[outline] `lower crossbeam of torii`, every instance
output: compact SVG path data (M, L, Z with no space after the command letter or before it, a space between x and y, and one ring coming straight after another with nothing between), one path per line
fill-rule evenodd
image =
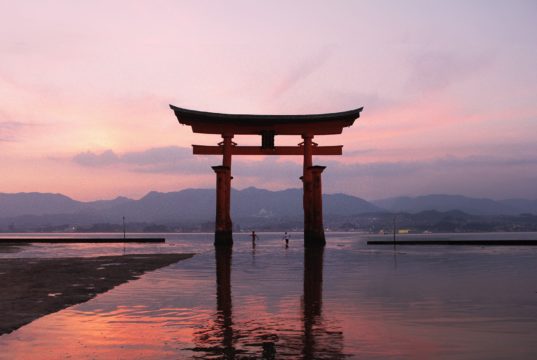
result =
M193 145L193 153L197 155L222 155L222 165L212 167L216 174L216 193L215 246L229 246L233 244L231 212L231 164L233 155L296 155L303 156L303 174L301 178L303 185L304 237L304 246L309 247L322 246L326 243L323 224L321 175L325 166L313 166L313 155L342 155L342 146L318 146L313 140L315 136L341 134L344 127L350 127L360 115L362 108L336 113L305 115L267 115L225 114L190 110L170 105L180 124L191 126L194 133L221 134L223 141L216 146ZM240 146L232 141L235 135L261 135L261 146ZM303 141L296 146L274 146L275 135L299 135Z

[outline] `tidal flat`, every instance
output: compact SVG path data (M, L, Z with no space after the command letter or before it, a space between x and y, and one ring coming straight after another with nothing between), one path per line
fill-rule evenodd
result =
M0 335L11 332L40 317L89 300L101 293L108 291L118 285L140 277L143 273L154 270L194 256L192 254L133 254L117 256L82 257L59 258L55 259L45 258L20 258L0 259L0 313L2 317L0 324ZM18 245L1 245L0 251L13 252L20 250Z

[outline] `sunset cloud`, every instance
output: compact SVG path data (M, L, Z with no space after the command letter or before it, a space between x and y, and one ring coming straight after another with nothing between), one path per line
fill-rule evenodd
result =
M72 159L76 164L87 167L100 167L104 168L114 166L123 166L126 170L136 172L175 174L179 173L192 174L209 172L211 163L207 157L198 158L192 155L192 150L188 148L169 146L171 147L152 148L142 151L128 152L117 155L113 150L106 150L102 152L96 152L88 151L76 154Z
M273 93L273 97L279 97L284 96L287 91L322 67L328 60L333 51L330 47L324 47L321 51L305 59L293 67L285 77L276 87Z
M22 136L26 130L35 126L35 124L22 122L18 121L1 121L2 115L0 112L0 141L9 142L16 141L20 141L20 136Z
M89 151L75 155L73 159L75 162L83 166L97 167L106 166L119 163L121 159L111 150L107 150L99 154L94 153Z
M394 161L375 161L363 162L336 160L325 157L316 158L314 162L328 167L322 176L326 179L324 183L328 192L342 192L370 199L401 195L414 195L424 188L433 193L447 193L471 195L470 189L484 197L503 198L500 193L495 193L493 189L501 184L517 184L516 193L526 192L532 199L537 197L534 182L537 178L537 159L526 152L526 154L515 157L497 155L445 156L420 160ZM221 157L195 156L191 154L191 149L178 147L166 147L164 148L153 148L142 151L117 154L111 149L100 153L86 152L77 154L72 160L79 165L86 167L158 175L172 177L198 176L208 180L207 183L212 183L214 174L210 166L218 164ZM301 187L299 178L302 174L302 167L300 161L292 161L284 157L265 157L254 161L236 156L232 169L234 187L241 188L252 186L280 189Z
M444 51L427 51L415 56L414 56L410 63L411 68L407 85L409 89L425 93L442 90L473 75L493 60L484 55L470 56L467 54L455 54Z

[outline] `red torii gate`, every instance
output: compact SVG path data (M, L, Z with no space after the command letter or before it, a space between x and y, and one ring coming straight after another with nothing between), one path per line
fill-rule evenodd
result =
M217 176L216 195L215 245L232 245L232 223L230 215L231 167L232 155L303 155L303 197L304 219L304 246L324 246L326 242L323 227L321 174L325 168L324 166L313 166L312 155L342 155L342 145L334 146L319 146L312 141L315 135L324 135L341 134L344 127L350 127L360 115L362 108L336 113L305 115L267 115L225 114L190 110L170 105L180 124L191 126L193 133L220 134L224 140L216 146L193 145L193 153L199 155L223 155L222 165L212 167ZM232 141L234 135L262 135L262 146L239 146ZM274 146L274 135L300 135L304 141L297 146Z

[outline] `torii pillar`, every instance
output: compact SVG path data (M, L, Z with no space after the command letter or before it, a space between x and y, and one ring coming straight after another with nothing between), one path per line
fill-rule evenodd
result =
M231 182L232 178L231 173L231 168L232 148L233 144L232 140L233 136L232 134L222 134L223 142L219 144L223 149L223 161L221 166L214 166L212 167L216 174L216 206L215 229L215 238L214 242L215 246L221 246L219 245L229 246L233 244L232 233L232 223L230 214L231 192Z
M304 152L303 166L303 175L301 178L303 182L303 198L304 220L304 244L306 247L313 246L324 246L326 242L324 231L322 211L322 193L321 174L325 167L312 165L312 159L314 144L312 140L314 135L306 134L302 134Z
M229 246L233 245L232 224L230 213L231 175L231 163L232 155L303 155L303 173L301 178L303 182L304 236L304 247L322 247L326 243L323 224L322 201L322 186L321 175L325 167L313 165L313 155L342 155L342 146L319 146L313 142L314 136L341 134L343 128L351 126L358 117L363 108L337 113L306 115L260 115L211 113L180 108L170 105L180 123L191 126L194 133L219 134L224 139L216 146L193 145L193 153L201 155L223 155L222 165L213 166L216 176L216 191L215 246ZM304 141L298 146L274 146L274 135L300 135ZM232 140L235 135L260 135L262 139L261 146L238 146Z

